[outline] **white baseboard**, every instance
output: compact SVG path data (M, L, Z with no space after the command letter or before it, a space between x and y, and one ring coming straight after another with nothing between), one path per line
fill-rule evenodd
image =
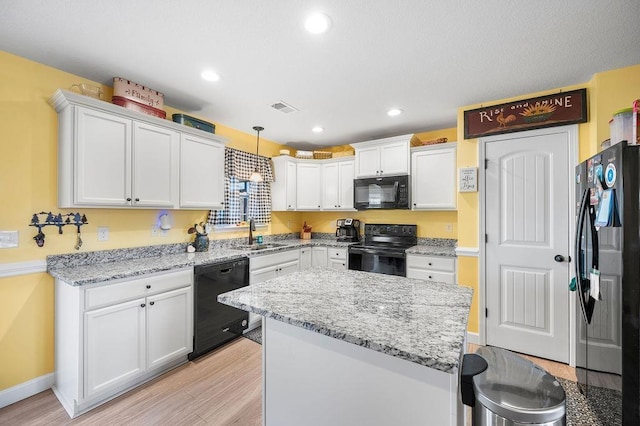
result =
M479 333L467 332L467 343L476 344L476 345L480 345L480 338Z
M7 389L0 391L0 408L2 408L37 394L52 387L54 383L54 374L52 373L47 374L22 383Z

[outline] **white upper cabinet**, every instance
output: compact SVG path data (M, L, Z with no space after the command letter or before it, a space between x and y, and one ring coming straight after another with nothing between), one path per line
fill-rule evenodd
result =
M337 159L311 160L296 159L288 156L273 157L275 180L272 185L272 211L301 210L353 210L353 194L354 162L353 157L346 157Z
M355 175L355 163L353 159L347 160L331 161L327 160L322 166L322 210L346 210L353 209L354 201L353 186L353 182Z
M83 107L77 107L75 113L76 128L72 145L72 158L76 159L72 167L75 171L75 178L72 183L72 188L67 187L61 188L61 196L65 201L61 207L70 207L74 205L121 207L129 206L142 207L159 207L172 208L176 205L177 195L178 150L179 136L177 132L153 125L142 123Z
M224 168L224 139L173 122L137 112L98 100L59 89L49 101L58 113L58 207L153 208L216 208L222 205L222 188ZM184 140L199 139L218 148L215 154L204 153L202 149L184 149Z
M416 148L411 149L411 174L412 210L455 210L457 197L456 188L456 143L448 143Z
M271 184L272 200L272 211L279 211L296 210L296 178L297 165L293 158L286 156L273 157L274 171L274 175L275 181Z
M307 162L301 162L297 164L297 177L296 182L297 188L296 190L297 210L320 210L322 196L321 191L322 187L321 174L321 164L311 161Z
M175 207L178 196L179 148L180 136L177 132L154 125L133 121L132 162L131 172L132 176L132 205L140 207L162 207L171 208Z
M180 208L209 209L222 209L224 202L224 145L199 137L191 135L182 135L180 149ZM219 170L212 166L216 163L220 165Z
M403 175L409 174L410 156L410 142L412 135L403 135L394 137L365 142L355 143L350 144L355 148L355 174L357 178L368 177Z

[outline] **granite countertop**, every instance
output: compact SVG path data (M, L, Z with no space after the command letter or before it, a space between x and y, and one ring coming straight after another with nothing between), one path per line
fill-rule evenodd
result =
M307 246L320 246L345 248L354 243L348 242L339 242L334 239L313 239L305 240L294 238L275 238L265 241L265 245L275 242L276 246L258 250L252 250L244 244L237 241L213 240L210 250L206 252L186 253L181 245L142 247L131 249L123 249L49 256L47 260L47 269L50 275L74 286L78 286L119 279L130 278L146 274L202 265L243 258L251 258ZM408 249L406 253L412 253L442 256L455 256L455 248L449 245L430 244L431 240Z
M54 261L48 268L48 273L54 277L74 286L78 286L125 278L130 278L156 272L159 272L244 258L250 258L293 249L305 246L349 247L350 243L322 239L314 240L286 239L272 241L279 246L256 250L252 250L248 247L232 246L214 246L208 252L186 253L171 253L132 258L128 257L125 250L122 254L106 258L100 257L99 252L86 253L81 257L83 264L74 264L72 260L57 265ZM78 256L76 253L68 257Z
M423 245L416 245L406 250L406 253L409 254L428 255L433 256L452 257L456 257L455 247L447 246Z
M457 372L464 343L468 316L473 292L471 288L454 286L441 283L394 276L356 271L340 271L321 268L313 268L306 271L295 272L278 278L222 294L217 298L222 303L297 326L364 347L449 373Z

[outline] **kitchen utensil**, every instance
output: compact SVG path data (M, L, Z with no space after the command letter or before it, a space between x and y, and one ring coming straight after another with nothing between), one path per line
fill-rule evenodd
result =
M83 244L83 242L81 238L80 226L78 223L77 228L77 234L76 243L74 247L77 250L79 250Z

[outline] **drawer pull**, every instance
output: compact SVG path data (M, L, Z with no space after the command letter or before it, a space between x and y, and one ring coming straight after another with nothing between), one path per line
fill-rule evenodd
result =
M147 284L146 287L148 289L152 288L150 287L152 286Z
M427 264L430 266L432 266L432 263L430 262Z
M430 274L429 279L432 279L432 276Z

